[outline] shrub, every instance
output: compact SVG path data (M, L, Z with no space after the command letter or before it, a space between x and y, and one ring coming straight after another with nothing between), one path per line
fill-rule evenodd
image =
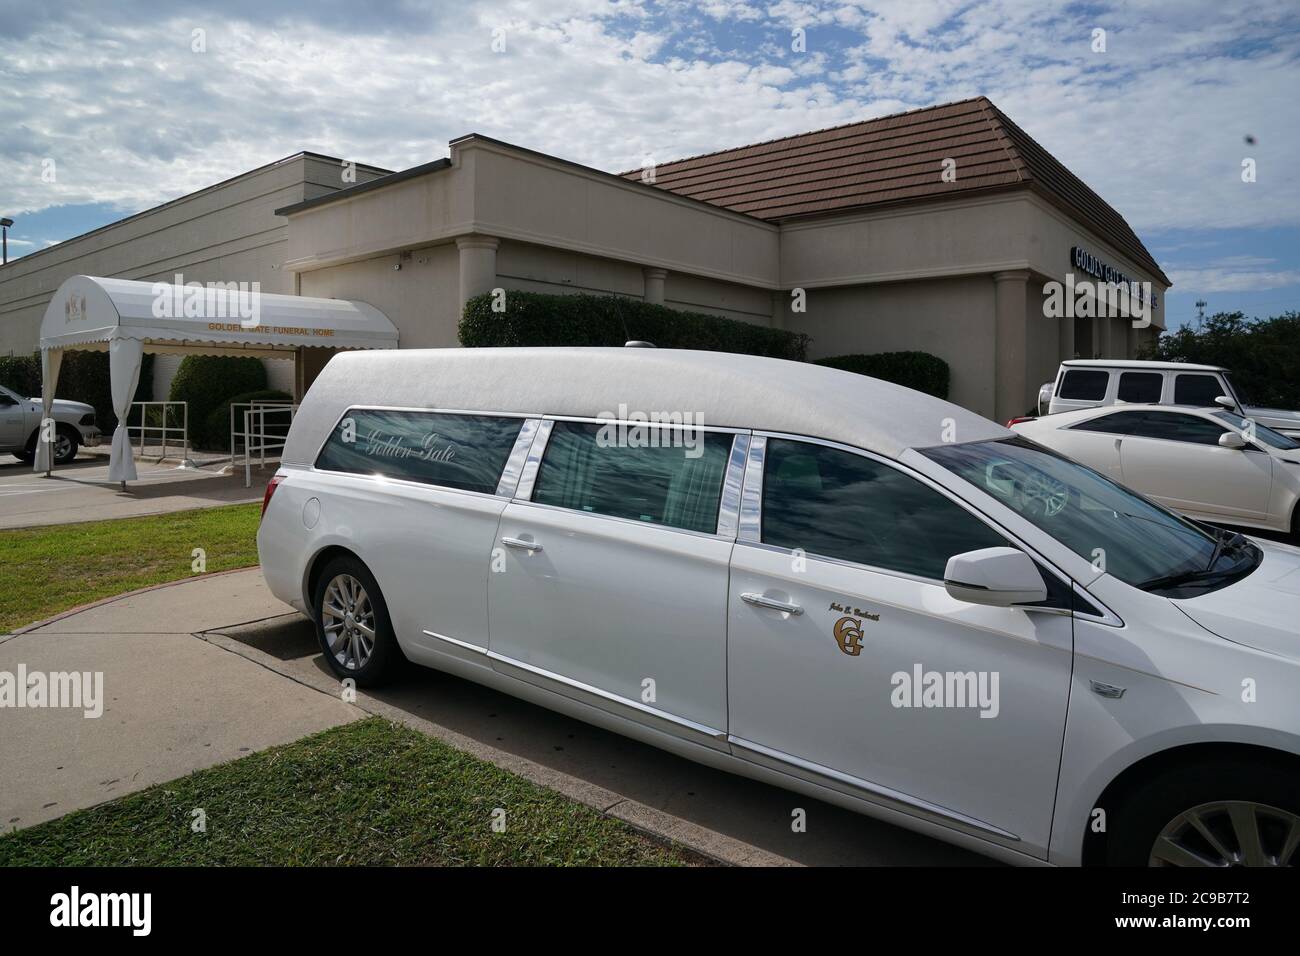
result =
M219 443L228 443L227 426L223 424L215 433L210 433L208 427L210 414L232 396L266 389L266 371L258 358L203 355L189 355L183 359L171 384L169 400L188 402L191 447L207 449L220 447Z
M205 433L208 437L208 449L213 450L230 451L230 407L235 404L259 400L269 400L292 401L292 396L282 391L268 389L239 394L227 399L209 413L205 426ZM288 417L283 415L267 417L266 430L269 434L283 437L288 432Z
M95 408L97 424L101 431L110 435L116 426L116 417L112 405L109 353L79 350L66 350L63 356L55 398L87 403ZM39 353L28 356L14 356L0 359L0 383L27 398L39 398L41 394L41 363ZM144 354L140 377L133 400L146 402L152 395L153 354Z
M41 392L41 376L39 356L21 355L15 356L0 357L0 384L8 388L24 398L38 397Z
M1300 408L1300 331L1300 313L1291 312L1263 320L1250 321L1240 312L1216 314L1206 319L1199 329L1185 327L1161 335L1153 348L1149 347L1142 353L1141 358L1223 366L1229 369L1233 383L1248 404L1267 407Z
M617 296L566 295L510 291L505 295L505 312L492 312L493 296L489 293L468 300L459 327L460 342L466 347L541 346L621 346L630 340L646 340L661 348L679 348L762 355L800 361L806 359L807 335L701 313L684 311Z
M815 364L849 371L905 386L944 399L948 397L950 378L950 369L946 362L929 353L917 351L899 351L873 354L853 354L817 359Z

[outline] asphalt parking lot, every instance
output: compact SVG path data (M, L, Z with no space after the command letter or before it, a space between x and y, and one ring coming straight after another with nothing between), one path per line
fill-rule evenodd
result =
M0 827L23 827L370 713L397 720L622 819L733 863L785 865L998 865L983 857L794 793L710 769L450 675L417 667L380 692L359 691L354 705L341 702L338 683L321 659L310 622L273 598L255 569L200 578L113 599L0 641L0 669L104 671L103 718L85 720L79 712L23 711L0 738L0 778L15 783L0 790ZM790 815L795 807L806 810L807 832L793 833Z
M266 481L274 471L254 469L252 488L245 488L242 468L235 474L226 474L219 462L196 468L179 468L174 464L137 461L138 481L128 483L124 491L119 483L108 481L108 458L103 454L82 455L69 465L56 468L50 478L32 470L32 466L8 455L0 455L0 529L56 524L153 514L261 500Z

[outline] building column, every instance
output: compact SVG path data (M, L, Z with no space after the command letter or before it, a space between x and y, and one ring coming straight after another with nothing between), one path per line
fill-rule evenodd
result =
M648 303L664 305L665 297L665 282L667 274L666 269L648 267L643 269L644 287L643 300Z
M1024 414L1031 404L1027 398L1027 284L1030 274L1026 269L994 273L995 291L995 417L1002 422Z
M1060 361L1067 361L1075 358L1075 324L1076 320L1073 315L1063 315L1058 320L1058 349Z
M482 236L466 236L455 239L459 254L459 283L460 307L462 312L467 301L475 296L491 291L497 284L496 254L500 242L497 238Z
M1133 326L1132 320L1126 320L1127 332L1127 351L1125 357L1129 359L1135 359L1141 347L1141 330Z
M786 319L788 312L789 293L778 290L771 293L771 327L779 329L783 329L787 327Z

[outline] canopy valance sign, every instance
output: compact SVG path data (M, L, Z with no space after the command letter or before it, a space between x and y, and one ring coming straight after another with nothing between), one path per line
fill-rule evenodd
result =
M46 310L41 326L42 398L45 419L49 419L64 351L71 349L109 351L112 401L118 419L111 446L109 477L113 482L137 479L125 423L138 382L143 353L217 354L262 357L296 357L302 348L367 349L398 347L398 331L383 313L364 302L261 293L255 285L146 282L75 275L60 285ZM49 474L53 466L49 440L37 441L35 469Z

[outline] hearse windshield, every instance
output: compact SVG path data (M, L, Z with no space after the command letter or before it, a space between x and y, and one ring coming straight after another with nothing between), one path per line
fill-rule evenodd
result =
M1195 596L1231 584L1256 568L1263 553L1239 534L1214 530L1180 516L1119 485L1103 475L1024 438L930 447L921 453L1004 504L1091 563L1132 586L1174 598Z

